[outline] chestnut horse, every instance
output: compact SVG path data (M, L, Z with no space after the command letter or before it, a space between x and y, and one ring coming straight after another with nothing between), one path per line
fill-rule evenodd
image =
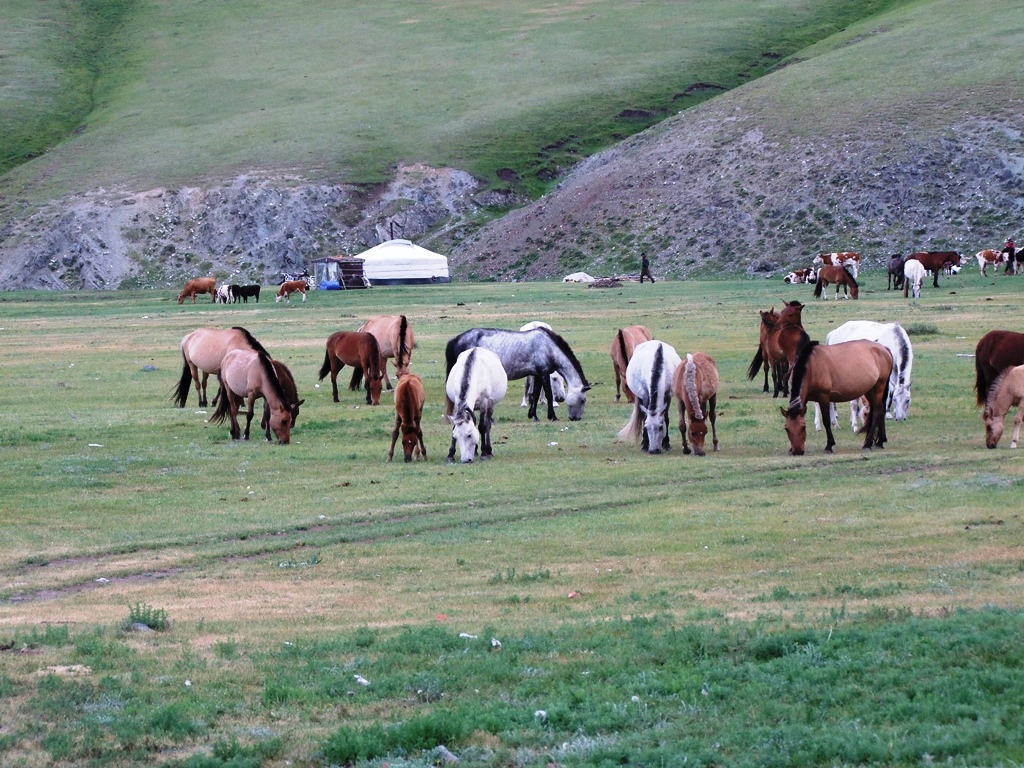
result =
M398 380L394 389L396 419L387 461L392 462L396 443L401 431L405 463L411 462L414 452L418 461L421 455L425 461L427 457L421 426L422 413L425 401L425 392L422 380L419 376L407 373Z
M864 340L849 341L833 345L822 345L808 338L801 346L793 367L791 387L793 394L788 408L780 408L785 420L785 427L791 446L790 455L803 455L806 441L806 411L808 402L816 402L824 413L828 414L831 402L846 402L867 395L869 410L864 449L869 449L875 446L882 448L887 439L885 428L885 406L892 366L892 358L888 349L878 343ZM827 436L826 453L831 453L835 443L829 418L823 420Z
M353 372L348 389L353 391L359 388L365 376L366 403L374 406L379 405L382 386L382 375L380 367L380 351L375 337L370 333L338 331L327 338L325 358L319 373L319 380L330 374L334 402L339 402L337 382L337 374L346 364L353 367Z
M773 308L770 312L761 312L761 336L758 349L748 369L748 379L753 380L763 365L765 370L765 382L763 392L767 393L768 369L771 368L774 385L774 397L778 397L780 392L785 396L789 396L789 370L796 355L799 344L805 335L802 323L802 308L805 306L798 301L790 301L779 313L775 313Z
M284 282L279 289L275 301L279 303L283 298L290 304L290 295L295 292L301 292L302 296L302 301L305 302L306 298L306 294L308 287L305 280L294 280Z
M183 368L173 399L178 407L185 407L193 382L199 398L199 407L207 407L207 382L210 375L216 375L227 352L236 349L263 350L262 346L244 327L234 327L226 330L207 328L200 328L186 335L181 342L181 348L183 359Z
M693 444L693 453L698 456L705 456L705 442L707 431L707 420L711 423L713 439L713 451L719 450L716 427L716 406L719 377L715 361L705 353L698 352L686 355L686 359L677 367L673 375L672 388L678 400L679 424L682 439L684 455L692 453L687 441L688 434Z
M396 380L408 373L415 341L412 330L405 315L382 315L371 317L357 329L361 332L372 333L377 340L380 351L380 368L387 390L391 391L393 387L387 373L387 358L394 358Z
M975 357L977 402L979 406L984 405L993 381L1004 369L1024 364L1024 334L1002 330L993 330L984 335L979 341L976 347Z
M622 328L617 331L612 343L611 350L616 387L615 401L619 401L623 391L626 396L627 402L634 403L635 395L630 389L625 379L627 367L636 346L641 343L652 340L653 336L649 329L641 325L635 325Z
M295 427L300 410L300 406L304 403L304 399L299 399L294 379L290 371L285 364L277 360L272 360L273 365L286 400L289 405L290 417L290 428ZM264 411L260 427L265 430L268 441L270 440L270 429L269 424L271 416L270 407L264 398Z
M232 439L238 440L241 436L238 420L238 413L242 400L247 400L247 418L244 439L249 440L250 427L254 414L255 400L261 397L265 399L269 412L267 438L271 430L281 444L289 444L293 408L282 387L272 360L265 350L260 351L236 349L225 354L218 376L221 386L221 398L216 410L209 420L214 423L219 423L230 417Z
M938 282L938 278L939 272L946 269L951 266L961 266L961 255L956 252L946 251L948 252L919 252L911 254L907 258L908 262L912 260L918 261L924 268L925 270L933 273L933 287L939 287ZM904 294L906 297L906 290Z
M815 298L828 299L823 290L831 283L835 285L835 300L839 299L839 287L844 287L844 298L858 299L859 287L854 275L846 267L829 265L821 267L818 272L814 293Z
M1021 425L1024 420L1024 410L1021 406L1024 399L1024 365L1004 369L992 383L988 393L983 414L983 419L986 429L986 446L990 449L996 448L1004 430L1004 420L1010 408L1017 407L1012 440L1010 448L1016 449L1019 440Z
M188 280L183 289L177 298L178 304L182 304L186 298L191 298L194 305L195 304L197 295L207 293L211 294L211 300L216 302L216 279L212 277L207 278L196 278Z

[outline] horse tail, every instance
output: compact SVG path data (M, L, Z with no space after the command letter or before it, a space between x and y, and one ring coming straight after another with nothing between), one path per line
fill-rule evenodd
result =
M801 405L801 393L803 380L806 374L809 359L815 348L819 345L818 341L810 340L805 333L805 338L801 339L793 369L790 388L791 398L789 405L789 413L795 416Z
M183 369L178 383L175 389L173 400L178 407L184 408L186 404L188 396L192 386L192 378L191 369L182 351L183 361Z
M447 393L447 380L454 366L458 356L460 335L450 339L446 346L445 352L446 360L445 383L445 416L451 416L454 414L454 404L449 397Z
M230 413L230 400L232 395L225 382L221 373L217 373L220 389L220 395L216 409L209 419L210 423L221 423L227 418Z
M618 442L624 442L631 441L638 444L641 440L644 420L640 410L640 399L638 396L634 401L630 417L626 424L618 434L617 439Z
M764 363L763 351L761 346L759 345L754 357L749 367L748 366L747 376L748 380L753 380L760 372Z
M234 326L233 329L241 332L250 348L258 353L261 353L269 356L269 353L253 335L245 328L238 326Z
M689 406L692 415L694 419L701 420L704 418L700 405L700 400L696 384L696 379L697 367L692 354L687 354L684 371L684 380L685 394L690 401Z
M824 287L823 280L820 269L816 282L814 292L813 294L815 298L820 298Z
M624 336L622 329L618 329L616 336L621 357L623 364L628 364L629 356L627 352Z
M978 343L974 360L976 372L976 378L975 387L977 395L977 405L984 406L987 400L989 388L986 383L987 378L986 371L989 354L989 343L988 333Z
M357 365L353 367L353 373L348 388L353 391L357 390L360 386L362 382L364 373L363 366L361 365Z
M398 335L399 343L396 352L396 369L400 370L403 366L403 359L407 364L411 351L407 343L408 327L407 317L404 315L400 315Z
M377 379L381 378L381 355L379 345L376 338L372 334L368 334L366 341L368 348L368 359L365 366L365 374L368 379L373 378Z
M323 380L331 371L330 349L329 346L325 353L324 361L319 371L319 380Z

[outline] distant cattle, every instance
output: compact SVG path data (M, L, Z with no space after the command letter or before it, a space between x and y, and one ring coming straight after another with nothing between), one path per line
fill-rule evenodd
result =
M216 300L216 279L212 277L207 278L196 278L188 280L183 289L177 298L179 305L183 303L185 299L191 297L194 304L196 303L196 296L200 294L210 293L212 302Z
M860 254L856 252L834 252L830 253L821 253L812 260L812 264L820 264L846 267L850 269L854 278L858 278L859 270Z
M918 261L922 265L926 271L933 273L933 287L938 287L938 278L939 272L951 266L960 266L962 257L958 252L919 252L914 253L907 257L908 262L912 260Z
M791 284L812 284L816 282L817 276L817 270L812 267L808 268L800 269L790 273L784 277L784 283Z
M234 302L238 303L240 299L246 304L249 297L254 297L257 304L259 300L261 286L257 284L251 284L242 286L236 285L231 286L234 298Z
M232 286L228 284L223 284L217 287L215 294L215 303L229 304L233 302Z
M306 298L307 284L304 279L285 281L280 287L275 300L276 302L280 302L283 298L290 303L290 295L295 292L301 292L302 296L302 301L305 302Z

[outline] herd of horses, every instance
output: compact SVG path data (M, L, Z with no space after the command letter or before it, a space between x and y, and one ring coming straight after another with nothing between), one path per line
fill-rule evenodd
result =
M763 392L788 399L781 411L792 455L806 452L808 405L814 405L816 430L825 429L827 454L836 446L832 427L839 425L835 403L850 402L851 430L864 433L864 449L881 448L887 443L886 418L907 419L911 400L913 352L907 332L897 323L850 321L828 333L823 344L811 338L802 324L804 304L792 300L778 310L761 311L759 343L746 375L751 380L763 373ZM547 324L534 321L517 330L474 327L450 339L445 348L445 415L453 431L447 460L454 461L457 450L463 463L494 455L491 437L495 406L506 397L509 380L525 380L524 401L530 419L537 421L539 404L545 402L548 420L558 420L554 408L564 406L570 420L582 420L590 384L572 347ZM713 452L719 450L716 422L719 375L714 358L698 349L682 354L639 324L615 330L610 350L616 385L615 401L624 395L633 408L617 439L634 443L653 455L671 447L671 400L676 398L683 453L703 456L710 422ZM212 423L229 420L232 439L248 439L257 400L264 400L261 425L267 440L288 444L302 404L291 372L242 326L228 329L199 328L181 340L183 368L172 399L182 408L194 387L201 407L208 406L207 379L216 375L220 389L213 402ZM388 460L392 459L400 435L405 461L428 457L421 426L425 397L423 380L409 370L415 338L406 315L383 315L370 318L356 331L338 331L327 337L320 381L330 375L333 401L339 402L337 377L346 364L352 368L349 390L365 390L365 403L378 406L384 386L394 391L395 420ZM975 354L977 402L983 409L987 447L997 447L1009 408L1018 407L1011 448L1018 444L1024 398L1024 334L996 329L979 340ZM850 266L824 263L817 271L817 287L842 282L838 270L853 277ZM929 262L916 260L922 268L941 269L953 260L944 254ZM392 358L396 377L394 388L387 374L387 360ZM238 418L244 403L247 412L244 432Z

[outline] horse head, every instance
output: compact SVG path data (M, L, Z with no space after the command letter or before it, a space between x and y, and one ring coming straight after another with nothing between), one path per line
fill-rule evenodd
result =
M587 397L586 392L591 388L589 384L581 387L571 387L566 391L564 401L568 409L568 416L571 421L578 421L582 419Z
M461 463L472 463L479 448L481 437L475 421L473 412L464 406L457 410L457 415L447 417L453 428L453 439L458 446L460 451Z
M986 429L986 444L987 448L992 449L996 448L1004 430L1004 421L1005 415L1000 415L991 407L987 405L984 410L983 415L983 419Z
M708 429L707 428L706 418L697 418L690 416L688 427L688 435L692 445L693 453L697 456L706 456L704 446Z
M287 403L282 401L275 406L271 407L269 418L269 428L277 438L279 444L289 444L290 440L290 431L292 424L292 414Z
M639 403L640 410L644 415L644 443L649 454L659 454L663 446L667 448L668 424L666 416L667 410L661 411L649 409Z
M911 384L898 384L892 395L892 409L893 417L898 421L902 421L907 419L911 402Z
M806 412L806 404L798 403L787 408L780 406L780 410L785 419L785 429L791 445L790 455L803 455L805 451L806 437L807 433L805 416Z

